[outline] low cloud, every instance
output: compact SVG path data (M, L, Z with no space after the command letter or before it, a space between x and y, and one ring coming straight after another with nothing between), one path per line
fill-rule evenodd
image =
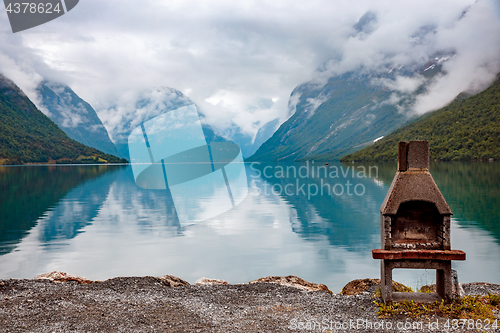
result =
M221 133L231 134L235 128L252 139L266 122L277 118L282 122L288 118L295 102L289 95L295 87L313 78L318 85L324 84L331 76L362 68L372 71L389 71L396 66L407 66L425 62L441 51L453 52L456 56L443 64L444 73L428 85L428 90L415 101L411 111L420 114L443 106L464 90L477 91L485 88L500 70L500 8L494 0L460 0L358 1L354 7L351 2L311 0L292 4L288 1L249 1L244 3L225 0L211 1L141 1L111 0L107 1L87 0L65 15L44 25L16 34L11 34L6 14L0 14L0 71L13 80L36 102L35 87L43 79L65 83L92 105L113 137L129 126L131 114L143 115L149 113L136 105L144 92L169 87L179 90L199 106L209 124ZM413 91L422 78L401 76L383 83L403 93Z
M403 95L413 93L425 83L425 92L418 95L413 103L405 112L412 114L422 114L442 107L448 104L461 92L477 93L491 84L500 70L500 17L497 3L493 1L479 1L469 4L465 1L432 3L420 2L424 6L416 8L414 2L409 2L384 11L374 9L370 14L371 20L366 20L366 14L360 20L369 22L373 26L377 14L377 26L367 31L356 29L357 33L347 39L341 59L330 60L323 69L316 74L315 79L318 85L325 84L330 77L354 70L362 70L378 73L389 73L395 69L409 68L413 66L421 66L431 61L432 65L425 69L432 69L437 65L442 65L442 73L427 81L420 73L412 76L399 75L394 78L373 79L373 84L382 85ZM396 104L401 100L401 96L393 95L390 100ZM406 6L412 17L400 11L401 6ZM400 20L394 18L401 13Z
M425 83L425 78L421 75L416 75L411 77L398 75L395 79L381 78L372 80L372 84L381 85L388 88L388 89L398 91L402 93L407 94L414 93L421 85Z

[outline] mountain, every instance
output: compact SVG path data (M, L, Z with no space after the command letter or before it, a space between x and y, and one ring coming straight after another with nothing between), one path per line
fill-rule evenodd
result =
M115 105L107 111L119 115L121 122L110 131L111 136L120 155L130 159L128 147L128 137L133 130L142 123L160 115L184 106L192 105L195 103L181 92L175 89L167 87L161 87L141 92L136 102L131 105ZM217 134L206 122L203 114L198 111L199 113L202 126L207 142L223 142L228 140Z
M253 155L257 150L266 140L270 138L277 129L279 124L279 119L277 118L264 124L258 131L254 138L250 135L243 132L239 126L233 123L231 127L225 130L225 135L232 141L237 144L241 149L242 154L245 159L248 157Z
M160 88L143 91L138 97L136 102L131 105L114 105L107 111L120 116L120 123L110 130L110 135L114 142L119 154L127 159L130 159L128 147L128 136L134 129L142 123L161 114L180 107L194 104L191 100L180 92L174 89L166 87L160 87Z
M290 96L289 105L294 112L264 144L247 160L252 161L296 161L312 159L336 159L360 149L396 129L410 122L413 117L410 111L420 95L427 93L429 87L439 76L446 74L443 65L450 59L455 57L456 51L452 49L431 51L426 54L421 52L411 60L407 57L400 57L396 54L390 52L379 55L385 59L377 65L364 62L351 61L340 54L326 62L315 74L313 79L295 88ZM378 29L378 13L367 11L352 28L349 36L354 40L363 41ZM428 24L419 27L408 36L409 43L417 50L434 39L438 31L436 25Z
M449 57L444 54L433 56L429 61L405 67L402 66L385 71L360 69L329 78L326 84L320 85L313 80L295 88L289 100L297 100L296 111L247 161L285 161L311 159L321 159L323 155L328 154L329 158L337 159L347 153L352 152L403 125L412 119L404 112L419 94L426 92L426 86L435 75L441 71L443 62ZM395 82L402 77L422 82L412 93L405 93L388 87Z
M277 118L267 123L259 129L254 140L252 146L252 150L248 151L248 156L250 156L256 152L259 147L263 144L270 138L271 138L274 133L279 127L279 119Z
M41 99L41 103L37 106L72 139L87 146L95 148L103 152L111 155L118 156L119 154L115 146L111 140L104 126L92 106L82 99L69 87L65 85L57 83L44 81L38 86L37 91Z
M441 109L425 115L414 122L403 127L388 135L371 146L342 158L343 161L356 161L395 160L397 156L397 145L398 141L419 140L430 140L430 158L437 160L486 160L492 158L496 160L500 160L500 75L498 75L496 81L486 90L474 96L467 97L461 94L449 105Z
M21 90L10 80L0 74L0 164L45 163L49 162L70 163L109 163L127 162L114 156L103 153L93 148L87 147L71 139L52 121L40 111L36 107Z

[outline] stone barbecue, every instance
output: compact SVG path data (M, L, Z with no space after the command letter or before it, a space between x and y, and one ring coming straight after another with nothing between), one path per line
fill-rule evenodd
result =
M412 299L419 302L430 302L442 299L452 298L452 283L451 260L465 260L466 254L459 250L451 250L450 235L450 224L452 212L429 171L429 141L398 142L398 169L383 203L380 209L381 215L381 249L372 250L373 259L381 259L381 292L384 302ZM392 292L392 272L394 268L436 269L436 293L418 293Z

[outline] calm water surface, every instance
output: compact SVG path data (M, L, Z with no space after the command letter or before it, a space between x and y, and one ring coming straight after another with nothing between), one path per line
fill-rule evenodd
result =
M193 283L200 277L220 278L232 283L240 283L270 275L296 275L313 282L324 283L334 292L339 292L348 281L359 278L379 278L379 261L371 258L371 250L380 246L379 209L395 173L396 163L360 164L330 164L327 169L316 169L323 164L290 163L286 164L245 164L250 192L241 205L214 218L202 222L184 225L179 223L173 202L167 191L141 189L134 182L130 166L40 166L0 167L0 278L31 278L42 273L59 270L97 280L120 276L136 276L173 274ZM467 252L467 261L453 263L461 282L484 281L500 284L500 167L499 163L472 163L452 162L446 163L431 163L431 172L454 213L452 220L452 248ZM434 271L412 270L395 270L394 279L414 287L435 282ZM205 198L215 208L218 202L212 198Z

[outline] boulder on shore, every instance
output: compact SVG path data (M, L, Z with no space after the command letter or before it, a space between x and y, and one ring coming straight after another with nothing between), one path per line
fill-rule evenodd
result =
M370 292L376 292L377 286L380 286L381 280L379 279L371 279L368 278L364 279L358 279L351 281L344 286L341 292L342 295L356 295L360 294L365 291ZM400 283L393 281L392 286L394 292L408 292L412 291L410 288Z
M281 285L293 287L309 291L317 291L324 290L332 293L326 285L322 284L312 283L305 280L299 277L292 275L282 277L280 276L271 276L260 278L256 280L250 281L249 284L257 283L261 282L276 283Z
M228 285L230 284L226 281L221 279L211 279L204 277L202 277L195 282L195 285Z
M91 280L84 277L77 276L63 272L57 271L51 271L53 272L41 274L35 277L35 279L46 279L56 283L62 282L75 281L79 283L80 284L86 284L95 282Z
M181 286L190 285L189 282L186 281L178 277L171 275L163 275L165 276L157 277L156 278L162 281L167 285L171 287L177 287Z

